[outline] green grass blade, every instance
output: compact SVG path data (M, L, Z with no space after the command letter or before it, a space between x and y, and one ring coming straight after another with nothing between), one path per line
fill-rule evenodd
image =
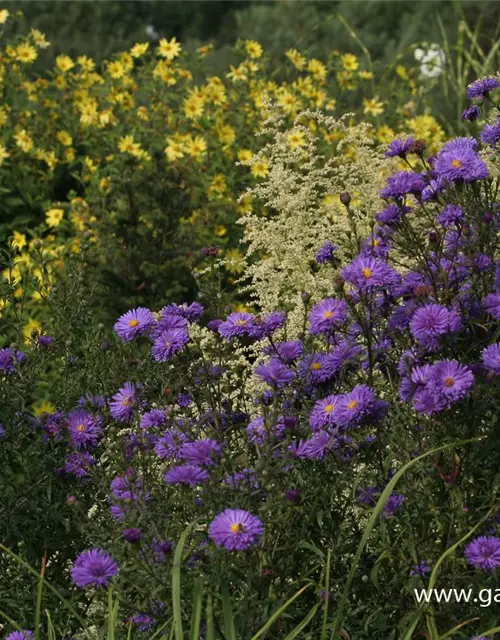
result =
M224 622L224 631L226 640L237 640L236 636L233 612L232 607L231 599L227 583L224 581L221 587L221 592L223 612Z
M111 585L108 589L108 627L107 640L114 640L116 620L116 615L117 611L113 599L113 595L112 588Z
M420 621L421 614L419 613L415 618L413 622L405 634L403 638L403 640L412 640L414 636L414 633Z
M125 640L130 640L131 638L132 632L132 628L133 624L131 620L128 624L127 639Z
M329 548L327 555L326 569L325 582L325 597L323 617L322 627L321 634L321 640L326 640L327 631L328 615L329 604L330 596L330 575L331 555L331 551Z
M0 609L0 616L4 619L10 624L17 630L19 631L23 631L23 628L20 626L11 618L4 612Z
M269 629L274 623L291 604L311 585L307 584L296 592L291 598L275 611L260 630L253 636L252 636L251 640L256 640L266 633Z
M44 585L43 581L45 572L46 556L42 560L42 564L39 576L36 599L35 612L35 634L36 640L40 640L40 628L41 612L43 593L43 589Z
M287 635L284 640L295 640L309 624L315 616L317 612L320 607L319 603L313 607L304 619L300 622L298 626Z
M479 620L479 618L471 618L473 619L466 620L460 623L452 629L443 635L439 637L439 640L446 640L449 638L453 639L455 636L456 631L473 622L475 622Z
M215 633L213 615L213 606L212 595L208 594L207 598L206 609L206 640L215 640Z
M186 539L193 525L189 525L182 534L176 547L173 561L172 582L172 595L173 615L175 635L175 640L183 640L184 636L183 629L181 602L181 573L182 555Z
M160 636L160 635L167 626L172 623L172 618L170 618L162 625L161 625L149 639L150 640L156 640L154 639ZM172 637L172 631L174 627L172 625L171 631L170 638Z
M51 613L47 610L44 612L46 613L47 621L47 636L48 640L56 640L56 636L52 621L50 614Z
M349 572L343 592L339 602L336 616L331 636L331 640L335 640L342 622L347 599L352 582L354 578L361 555L367 543L372 530L387 501L392 493L397 483L406 472L422 460L438 452L442 451L474 442L478 442L482 438L474 438L440 446L433 449L407 462L391 479L382 493L374 508L364 531Z
M201 619L201 615L203 600L203 579L198 577L195 581L193 593L193 606L191 623L190 640L199 640Z
M487 637L490 636L495 633L499 633L500 631L500 626L495 626L497 627L492 628L480 633L476 636L478 639L482 637L483 636Z

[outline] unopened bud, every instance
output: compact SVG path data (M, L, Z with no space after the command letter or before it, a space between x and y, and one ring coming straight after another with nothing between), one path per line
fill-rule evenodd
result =
M348 207L351 201L351 195L349 192L345 191L340 194L339 199L340 197L340 202L346 207Z

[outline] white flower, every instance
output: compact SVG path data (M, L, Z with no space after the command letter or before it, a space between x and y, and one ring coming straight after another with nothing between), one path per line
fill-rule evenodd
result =
M430 44L427 49L417 48L414 52L414 57L420 64L420 71L422 76L429 78L433 78L437 77L443 73L446 57L444 51L436 44Z

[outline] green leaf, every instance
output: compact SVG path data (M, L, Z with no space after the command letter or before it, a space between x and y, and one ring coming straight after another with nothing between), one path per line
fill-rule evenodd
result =
M227 583L226 581L223 581L221 588L222 605L223 609L224 625L224 632L227 640L237 640L236 635L234 621L234 616L233 616L231 599Z
M311 585L307 584L298 591L286 602L274 612L261 629L253 636L252 636L251 640L256 640L262 636L286 610L290 605Z
M176 547L173 561L172 582L172 597L173 613L175 636L176 640L183 640L184 636L183 629L181 603L181 567L182 555L186 539L193 525L189 525L182 534Z
M193 606L191 623L190 640L199 640L201 619L201 615L203 600L203 579L199 576L195 581L193 593Z

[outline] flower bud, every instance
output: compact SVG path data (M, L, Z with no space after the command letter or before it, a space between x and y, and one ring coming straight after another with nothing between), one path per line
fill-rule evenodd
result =
M350 204L352 197L351 199L351 195L349 192L345 191L340 194L339 199L340 197L340 202L347 208Z

